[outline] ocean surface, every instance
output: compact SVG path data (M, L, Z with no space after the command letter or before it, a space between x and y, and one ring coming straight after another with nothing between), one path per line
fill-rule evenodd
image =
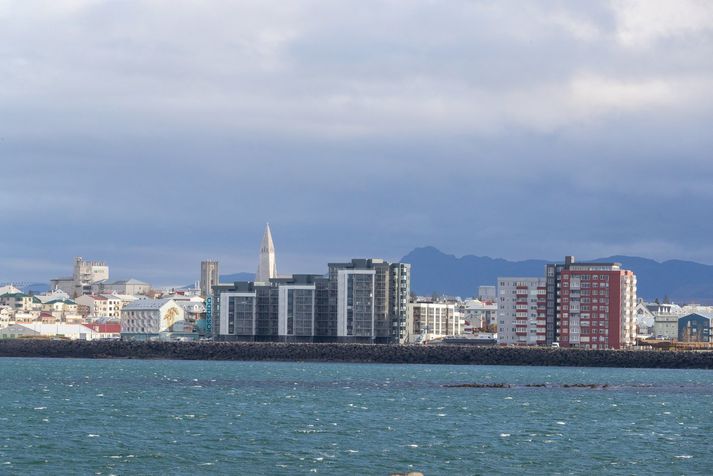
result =
M1 358L0 363L0 474L346 474L386 475L395 472L420 471L427 475L520 473L535 474L712 474L713 372L700 370L668 370L526 367L180 361L34 359ZM447 388L445 384L510 384L511 388ZM566 387L575 384L607 384L593 388Z

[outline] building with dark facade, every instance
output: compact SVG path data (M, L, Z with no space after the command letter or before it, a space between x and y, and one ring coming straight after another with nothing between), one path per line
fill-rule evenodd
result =
M346 263L330 263L328 275L297 275L287 278L273 278L266 282L239 282L214 286L215 319L214 334L218 339L233 340L390 343L399 343L405 334L408 296L410 292L410 264L390 263L380 259L355 259Z
M694 313L678 318L678 342L710 342L710 325L711 318Z

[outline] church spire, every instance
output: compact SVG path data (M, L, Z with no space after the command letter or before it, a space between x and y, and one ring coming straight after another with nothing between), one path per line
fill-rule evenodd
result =
M260 248L259 259L255 282L268 282L270 278L273 278L277 277L275 253L275 250L270 227L268 222L266 225Z

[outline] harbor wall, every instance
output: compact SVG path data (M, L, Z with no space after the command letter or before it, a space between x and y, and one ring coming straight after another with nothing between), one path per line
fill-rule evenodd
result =
M713 352L677 351L603 351L587 350L436 345L404 346L390 345L349 344L210 342L144 342L122 341L61 341L9 339L0 341L0 357L93 358L152 359L210 360L279 361L440 364L564 366L655 368L688 368L713 369Z

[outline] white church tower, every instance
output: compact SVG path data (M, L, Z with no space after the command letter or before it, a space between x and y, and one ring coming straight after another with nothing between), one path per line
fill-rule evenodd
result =
M274 245L269 224L269 222L266 226L260 248L259 259L255 282L262 282L267 283L270 278L277 278L275 251Z

